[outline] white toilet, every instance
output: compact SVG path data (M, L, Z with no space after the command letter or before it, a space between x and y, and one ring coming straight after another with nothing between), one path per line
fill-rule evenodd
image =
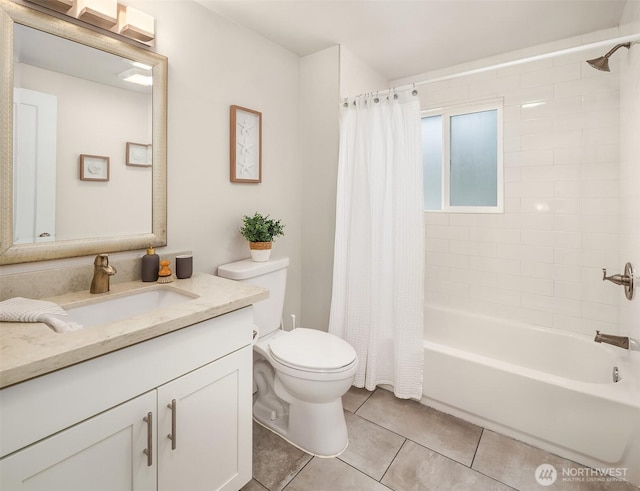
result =
M260 334L254 346L254 386L258 389L254 396L253 415L257 422L277 433L294 445L311 454L323 457L332 457L340 454L347 448L348 438L341 397L352 385L358 361L355 351L347 342L327 332L302 328L286 331L281 328L286 282L286 273L289 262L288 257L264 262L254 262L250 258L218 267L218 276L258 285L270 290L270 298L254 304L254 319Z

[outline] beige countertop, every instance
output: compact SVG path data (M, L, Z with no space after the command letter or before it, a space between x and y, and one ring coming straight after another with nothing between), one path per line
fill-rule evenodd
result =
M189 279L175 280L169 284L145 283L137 281L112 285L110 292L103 294L90 294L87 290L45 299L64 307L73 307L111 298L158 288L176 289L195 297L190 300L116 322L64 333L56 333L44 323L20 323L0 322L0 389L119 349L120 349L244 307L269 297L267 289L200 273Z

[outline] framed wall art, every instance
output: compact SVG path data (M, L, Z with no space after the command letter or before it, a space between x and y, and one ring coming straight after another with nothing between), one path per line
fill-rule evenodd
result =
M82 154L80 157L80 180L89 181L109 181L110 169L109 167L110 161L109 157L89 155Z
M247 183L260 183L262 179L262 160L261 135L262 113L235 105L231 105L230 110L230 182Z
M126 165L142 167L148 167L152 166L152 145L128 142L126 144Z

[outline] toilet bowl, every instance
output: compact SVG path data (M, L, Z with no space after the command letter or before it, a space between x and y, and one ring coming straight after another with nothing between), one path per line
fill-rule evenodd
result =
M253 420L278 434L294 445L308 453L323 457L337 456L345 450L348 444L348 437L341 398L352 384L358 362L355 350L345 341L329 333L313 329L297 328L291 331L282 331L280 323L282 315L288 258L257 263L247 259L218 267L218 275L231 279L247 282L269 288L271 298L254 304L254 318L260 334L254 345L254 389Z
M263 377L268 389L261 391L259 387L254 402L254 417L256 421L279 434L293 444L311 454L326 457L337 456L347 448L348 438L341 397L351 387L357 366L357 359L352 347L341 339L327 333L310 329L298 328L289 332L280 330L261 339L254 345L255 363L254 377ZM323 359L323 341L344 343L344 357L340 359L334 354ZM304 352L314 350L315 360L304 363ZM261 366L265 362L272 368L271 372L264 371ZM279 405L274 412L274 399Z

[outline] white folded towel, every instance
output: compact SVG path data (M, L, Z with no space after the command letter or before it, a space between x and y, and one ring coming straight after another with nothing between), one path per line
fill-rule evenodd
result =
M40 300L36 300L19 297L16 297L0 302L0 322L41 322L45 323L55 331L60 333L77 330L82 328L82 326L72 321L66 321L58 316L68 316L68 313L58 305L52 302Z

